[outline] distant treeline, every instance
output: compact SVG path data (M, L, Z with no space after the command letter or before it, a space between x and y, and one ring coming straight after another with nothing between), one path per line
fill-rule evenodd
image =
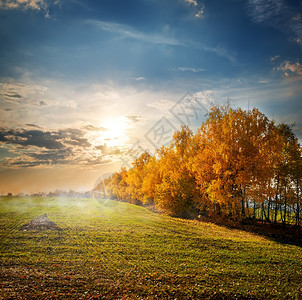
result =
M71 191L57 190L53 192L47 192L49 193L43 192L39 192L31 194L21 193L16 194L15 196L20 197L63 197L82 198L90 198L91 196L91 191L83 192L77 192L70 190ZM9 192L6 196L13 196L13 193Z
M175 132L172 143L167 147L158 148L153 156L145 152L133 162L133 167L128 170L122 169L98 185L96 189L114 198L137 204L154 204L157 208L174 216L191 217L198 215L204 215L212 217L226 218L238 222L249 219L259 219L271 222L281 222L285 224L295 224L300 225L301 219L302 165L301 147L290 125L276 124L256 109L245 111L240 108L234 109L228 105L212 107L207 119L194 135L188 126L183 126L180 131Z

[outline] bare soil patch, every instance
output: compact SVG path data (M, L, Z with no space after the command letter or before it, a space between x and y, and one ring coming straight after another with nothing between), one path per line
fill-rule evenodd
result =
M32 220L20 228L21 231L31 231L38 230L36 231L51 230L55 230L62 231L62 229L56 224L48 218L47 214L45 214L33 220Z

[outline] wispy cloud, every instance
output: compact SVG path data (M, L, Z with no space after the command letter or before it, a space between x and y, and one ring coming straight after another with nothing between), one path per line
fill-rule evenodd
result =
M60 104L57 101L46 98L45 94L47 90L47 87L39 85L26 84L20 83L0 83L0 100L2 100L2 104L7 103L14 104L20 106L20 105L24 107L26 106L47 107L56 105Z
M47 89L47 87L39 85L28 84L28 85L21 83L0 83L0 95L12 93L12 94L16 94L20 95L17 97L21 97L23 98L35 93L44 94Z
M210 47L204 46L200 48L206 51L215 53L220 57L226 58L227 59L231 62L234 63L236 62L235 53L233 53L226 48L226 47L222 45L219 45L215 47Z
M168 99L161 99L154 102L147 104L148 107L150 107L154 108L159 111L163 114L167 114L173 105L175 105L175 102Z
M63 101L54 100L50 92L48 87L41 85L37 84L15 83L0 83L0 108L7 105L10 105L10 109L14 107L21 108L37 108L56 107L54 106L61 107L76 108L77 104L74 100L70 99Z
M185 105L189 103L195 102L206 105L209 107L213 104L214 101L213 96L213 91L211 90L205 90L203 91L199 91L193 94L188 93L183 97L176 102L168 99L161 99L152 103L149 103L148 106L151 107L155 108L160 111L164 114L166 115L174 106L181 102L181 105Z
M176 45L182 45L182 43L178 40L172 37L167 36L157 33L147 33L141 32L129 26L117 23L108 22L96 20L87 20L86 23L93 25L97 27L102 30L107 31L113 32L119 35L124 38L129 38L149 43L155 44Z
M272 62L280 58L280 55L275 55L277 56L271 57L271 62Z
M145 33L137 30L129 26L117 23L107 22L96 20L87 20L86 23L90 24L97 27L101 30L108 31L115 33L122 38L129 38L141 41L142 42L154 44L161 44L165 45L176 46L193 47L205 51L214 53L220 57L223 57L233 63L237 62L236 61L235 54L228 50L225 46L220 44L214 47L206 46L195 41L178 39L170 36L159 33ZM142 76L137 78L143 78Z
M248 6L249 14L252 20L257 23L272 27L281 31L288 34L294 41L298 43L302 46L301 42L302 38L302 29L301 16L297 13L296 9L292 7L289 3L284 0L248 0Z
M284 10L288 8L284 0L248 0L250 17L251 16L253 21L259 23L266 22L271 23L273 22L273 18L278 17L279 17Z
M136 77L135 80L140 81L145 81L146 79L144 77L140 76L141 77Z
M125 117L129 120L129 121L133 123L137 123L141 121L141 116L131 115Z
M190 72L197 73L205 71L205 69L200 68L184 67L178 67L177 70L179 71L186 72Z

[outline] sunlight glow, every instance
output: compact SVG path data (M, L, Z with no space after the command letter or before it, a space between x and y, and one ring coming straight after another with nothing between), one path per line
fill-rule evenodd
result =
M127 121L124 117L116 117L118 118L109 119L101 125L105 128L105 131L100 133L101 137L107 145L107 146L112 147L119 146L123 146L128 139L127 132L128 127L129 129L129 125Z

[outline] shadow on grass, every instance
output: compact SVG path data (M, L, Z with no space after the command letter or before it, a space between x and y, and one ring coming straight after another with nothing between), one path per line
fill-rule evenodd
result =
M261 235L265 237L270 240L275 241L279 243L293 245L297 246L302 247L302 227L290 225L285 225L278 223L277 224L259 221L260 220L250 219L246 220L240 223L236 223L227 219L204 217L206 216L199 216L198 221L209 222L232 229L237 229L256 234ZM119 205L119 200L111 200L107 199L95 198L101 205L108 207L114 207ZM157 213L162 213L153 205L148 204L146 205L138 205L146 208L151 211ZM196 214L188 217L185 219L196 219Z
M279 243L293 245L297 246L302 247L302 228L298 226L278 224L273 223L263 222L256 220L251 219L247 221L242 222L238 224L231 222L227 220L219 220L205 217L199 220L214 223L218 225L233 229L237 229L252 233L258 234L263 236L270 240L275 241Z
M289 225L284 226L280 224L254 223L256 224L243 224L239 227L243 230L260 234L271 240L284 244L296 245L297 246L302 247L302 234L301 227Z

